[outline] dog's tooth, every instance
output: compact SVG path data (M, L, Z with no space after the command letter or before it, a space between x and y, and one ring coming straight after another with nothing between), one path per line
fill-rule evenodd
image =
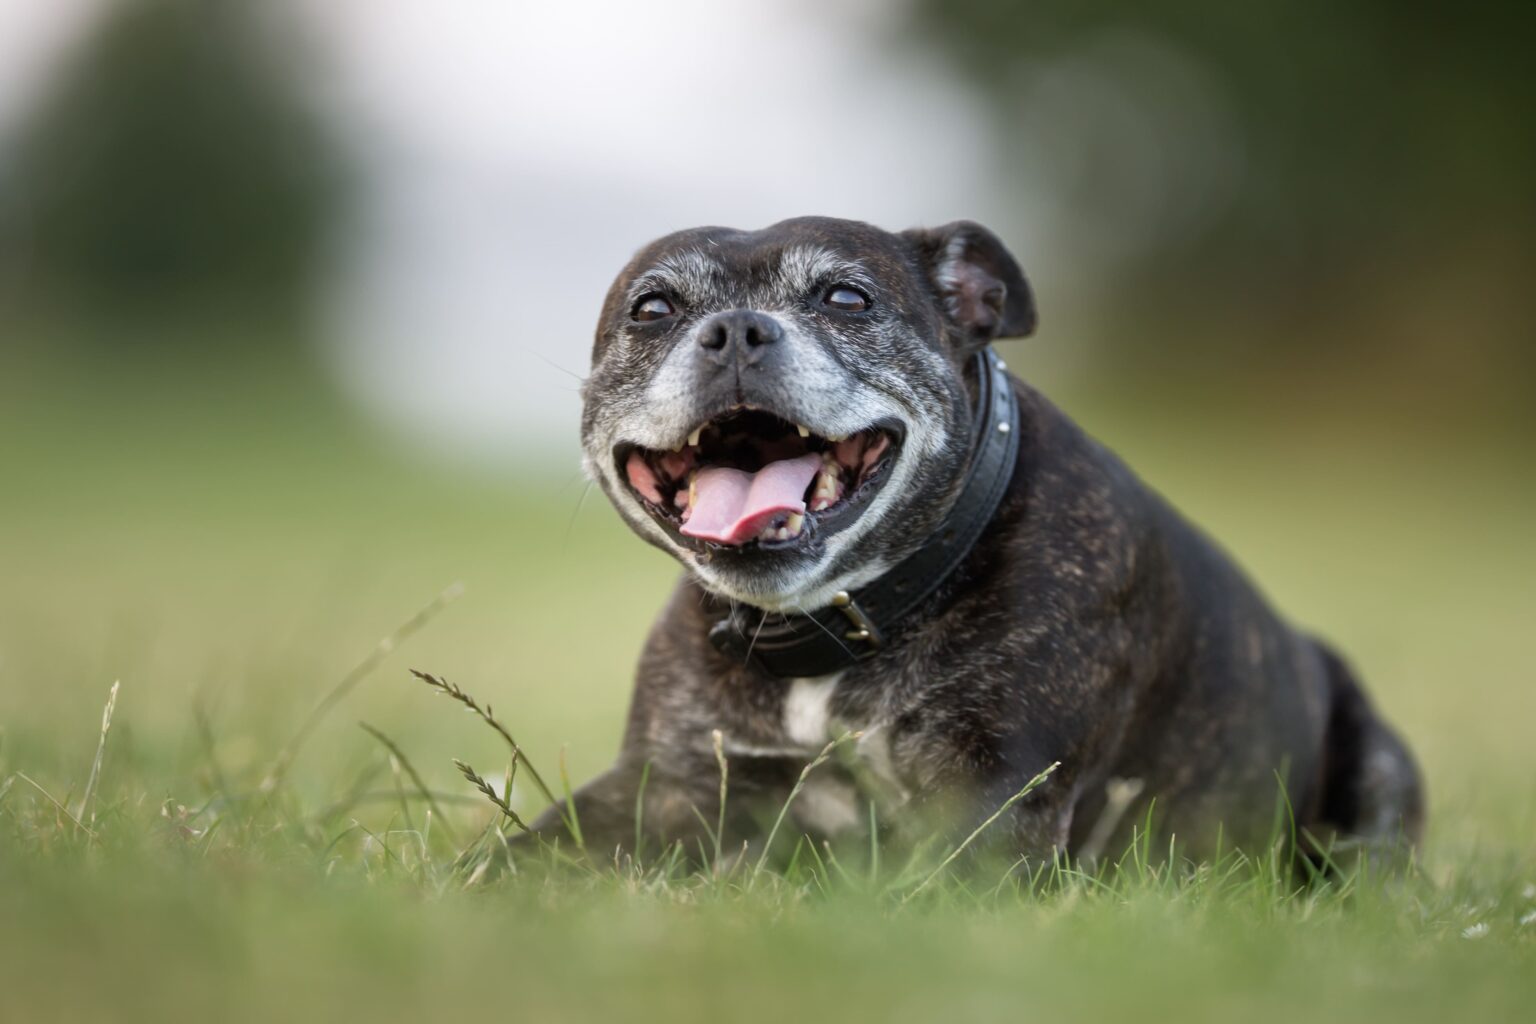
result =
M812 511L820 511L835 503L839 495L840 469L835 459L828 455L824 455L822 467L816 478L810 507Z
M796 428L798 433L801 438L808 438L811 433L808 428L797 423Z
M812 499L809 507L811 511L819 512L836 503L840 496L840 478L834 473L824 471L818 475L815 489L812 494Z
M702 431L702 426L693 431L689 436L687 440L687 445L691 447L696 447L699 443Z
M792 513L788 516L784 530L787 536L797 536L801 532L805 518L803 514L799 513Z

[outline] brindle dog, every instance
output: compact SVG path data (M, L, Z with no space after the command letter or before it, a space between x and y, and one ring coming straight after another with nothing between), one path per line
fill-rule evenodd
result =
M980 538L923 584L923 600L820 676L778 675L750 651L750 634L886 587L893 569L934 543L962 510L969 467L982 443L977 406L989 364L976 358L993 339L1029 335L1036 325L1032 293L1015 260L989 230L970 222L893 234L856 221L801 217L753 233L710 226L670 235L644 248L615 280L601 312L581 420L585 467L638 535L677 558L686 570L645 644L618 763L573 798L589 850L605 854L634 843L639 776L649 764L642 822L647 835L691 848L718 808L717 729L731 770L727 845L761 836L762 808L780 806L805 762L842 730L859 731L846 759L820 767L792 809L797 830L827 836L867 825L859 799L875 796L898 833L965 835L1053 761L1061 767L987 832L1007 854L1077 854L1121 841L1146 815L1200 856L1216 839L1251 848L1270 840L1281 786L1298 834L1397 846L1420 836L1422 789L1412 758L1332 650L1283 622L1223 552L1027 383L997 372L1015 399L1017 443ZM1116 779L1140 780L1139 796L1115 820L1106 815L1106 786ZM712 644L711 633L745 618L748 648ZM558 806L534 823L545 836L563 831Z

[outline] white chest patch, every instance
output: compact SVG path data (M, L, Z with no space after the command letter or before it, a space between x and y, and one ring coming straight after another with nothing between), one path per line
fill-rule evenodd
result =
M830 700L842 676L842 672L824 676L793 679L785 697L783 713L785 734L792 743L809 748L819 748L830 739Z

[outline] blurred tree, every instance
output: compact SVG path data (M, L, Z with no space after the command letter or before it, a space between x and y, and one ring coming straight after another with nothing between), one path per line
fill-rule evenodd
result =
M20 303L82 319L146 329L109 331L113 342L172 343L190 332L160 328L211 318L256 318L265 324L304 313L331 197L330 170L312 125L277 76L267 25L257 21L255 5L241 0L127 0L114 7L19 134L0 182L0 243Z
M1483 0L1443 7L1378 0L1260 0L1250 3L1168 0L1150 4L1119 0L913 0L910 30L937 45L991 100L1009 157L1027 160L1067 193L1066 204L1115 202L1101 181L1148 193L1151 205L1175 206L1180 187L1198 189L1212 155L1191 145L1205 136L1179 130L1207 116L1200 99L1213 103L1231 179L1189 231L1161 233L1120 267L1137 316L1181 302L1230 303L1237 316L1274 329L1229 330L1205 341L1209 349L1271 349L1282 333L1286 345L1321 352L1349 334L1349 348L1376 359L1408 342L1427 350L1449 346L1505 376L1511 364L1536 369L1524 294L1536 257L1536 137L1530 116L1536 91L1529 49L1536 7ZM1148 182L1136 159L1134 134L1147 149L1184 147L1181 180ZM1088 94L1105 79L1117 83L1132 115L1108 118ZM1171 59L1138 64L1131 40ZM1055 82L1057 99L1040 116L1042 83ZM1201 347L1194 332L1169 342ZM1072 147L1061 142L1086 136L1096 145ZM1066 86L1049 68L1074 70ZM1438 373L1443 357L1425 357Z

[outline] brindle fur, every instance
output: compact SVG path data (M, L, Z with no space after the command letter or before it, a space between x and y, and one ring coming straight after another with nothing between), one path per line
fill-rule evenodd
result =
M822 745L786 731L785 700L792 683L725 657L706 638L732 597L765 593L764 608L794 607L796 594L774 590L792 579L807 593L845 584L863 567L888 568L943 522L964 470L972 382L965 374L969 354L996 335L1028 333L1035 317L1026 282L997 240L973 223L898 235L850 222L807 217L752 234L704 228L663 239L641 252L613 285L600 324L582 424L589 467L636 530L689 565L645 644L619 761L574 798L589 850L603 854L634 844L638 779L649 764L642 826L653 842L683 839L689 850L717 813L719 777L711 732L721 730L730 762L729 846L760 836L763 810L780 806L803 765ZM1102 812L1110 779L1139 779L1145 784L1110 842L1119 842L1155 799L1154 821L1199 856L1217 841L1253 848L1271 839L1280 780L1299 834L1360 839L1378 847L1418 840L1422 821L1420 782L1409 752L1374 713L1352 674L1326 646L1283 623L1224 553L1039 393L1015 378L1023 430L1013 481L989 528L964 563L874 656L847 669L831 693L829 731L863 730L850 759L824 767L796 806L796 829L823 835L861 826L855 795L878 799L899 833L964 835L1050 762L1062 767L988 833L1009 854L1078 853ZM624 425L646 415L637 398L663 358L690 339L685 321L667 338L637 339L627 324L634 280L659 263L706 251L710 266L694 262L689 312L784 305L778 263L785 251L817 246L867 270L884 316L855 332L802 315L799 324L835 350L855 387L900 388L942 432L926 452L911 454L923 485L893 498L879 526L833 560L815 549L798 555L795 573L725 551L711 587L701 584L697 555L670 545L637 522L637 507L602 461ZM773 407L798 386L790 367L785 378L734 384L752 401ZM966 292L955 281L975 270L1006 287L1007 297ZM697 387L696 409L713 409L720 401L707 381ZM561 832L557 808L534 824L546 836Z

